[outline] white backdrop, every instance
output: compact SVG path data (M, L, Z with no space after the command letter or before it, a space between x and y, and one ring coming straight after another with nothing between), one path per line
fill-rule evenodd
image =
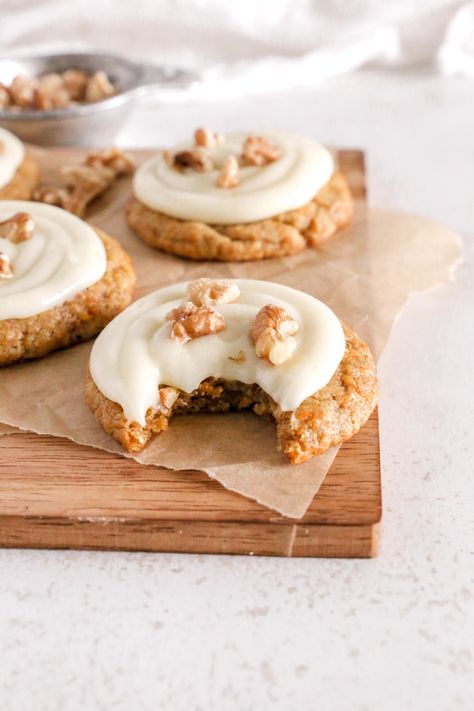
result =
M456 281L428 296L414 296L396 325L379 367L384 511L381 554L376 560L299 560L59 551L0 551L0 711L136 711L309 711L472 711L474 704L473 460L474 383L474 203L472 199L474 142L473 79L443 75L436 64L442 46L451 63L472 71L468 7L457 15L462 3L394 2L247 2L97 2L0 0L0 48L88 45L211 70L212 65L245 60L265 62L252 69L252 91L257 91L259 72L266 81L268 52L289 62L289 82L302 54L314 51L326 75L332 72L334 43L357 48L357 35L371 52L377 46L377 65L300 90L286 90L257 101L252 97L202 102L195 99L182 105L141 104L121 134L121 144L146 146L177 142L198 124L223 129L274 126L302 132L326 143L365 148L367 159L370 202L379 206L419 213L445 222L465 237L466 261L458 271ZM403 28L403 52L381 55L379 36L397 25ZM216 96L210 76L206 94Z

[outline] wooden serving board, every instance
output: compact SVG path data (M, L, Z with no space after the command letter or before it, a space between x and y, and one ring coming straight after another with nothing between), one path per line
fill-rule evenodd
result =
M17 432L0 437L0 547L108 549L205 553L227 553L257 555L342 557L370 557L376 554L381 513L381 487L377 412L352 440L343 445L321 488L303 519L297 521L283 517L251 500L229 491L203 473L195 471L172 471L144 465L103 451L81 446L60 438Z
M0 547L65 548L290 556L353 557L370 557L376 555L381 514L381 488L378 415L376 411L357 436L342 446L323 484L303 519L294 521L228 490L200 471L173 471L141 464L104 451L81 446L65 439L16 431L0 437ZM365 199L363 155L360 151L339 151L339 160L358 201Z

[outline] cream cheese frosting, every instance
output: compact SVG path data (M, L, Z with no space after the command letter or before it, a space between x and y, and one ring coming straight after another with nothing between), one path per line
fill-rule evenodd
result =
M128 420L144 425L147 409L158 407L158 388L162 385L172 386L189 393L205 379L212 376L258 385L271 396L283 411L294 410L308 397L325 386L333 375L343 356L345 349L344 333L337 317L326 305L306 293L278 284L256 280L225 279L225 283L237 284L241 295L231 303L218 303L214 306L225 319L225 330L181 344L171 338L167 314L186 300L187 282L172 285L152 293L135 302L109 324L95 341L90 358L90 370L92 378L99 389L107 398L121 405ZM297 321L299 328L295 335L296 347L291 358L277 367L257 356L249 337L250 326L261 308L269 303L282 307Z
M217 177L224 158L230 155L239 156L248 133L238 132L226 134L223 142L208 150L215 163L215 169L202 173L189 169L181 171L174 169L161 153L145 162L136 173L134 179L134 192L137 199L152 209L183 220L197 220L211 224L226 224L245 223L262 220L302 206L309 202L330 178L334 171L334 161L330 152L323 146L309 139L286 132L274 131L265 131L264 136L280 147L281 154L278 159L263 166L241 166L239 185L228 190L216 186ZM173 153L192 148L190 144L180 144L173 149Z
M78 218L60 208L40 203L24 201L0 201L0 222L20 212L27 212L35 222L32 238L16 244L0 236L0 252L8 255L13 271L13 278L0 282L0 320L33 316L64 302L102 278L106 269L106 253L102 242L93 228Z
M23 144L17 137L8 131L0 127L0 189L8 184L13 178L19 166L22 162L24 158L25 152Z

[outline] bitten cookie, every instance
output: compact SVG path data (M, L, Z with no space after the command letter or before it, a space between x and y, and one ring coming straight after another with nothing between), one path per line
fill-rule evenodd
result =
M271 414L276 422L279 447L293 463L303 462L352 437L369 418L377 401L377 381L374 361L366 344L348 326L343 326L329 308L308 294L277 284L252 280L231 280L215 281L203 279L164 288L137 301L106 327L92 348L86 391L88 405L103 429L130 452L140 451L153 435L167 429L171 415L192 412L226 412L232 410L250 409L259 414ZM118 369L117 363L129 363L129 370ZM133 353L141 356L134 361Z
M39 181L39 169L37 163L31 158L26 155L24 147L21 141L14 135L0 127L0 200L29 200Z
M246 261L294 254L307 247L315 247L350 222L353 212L353 201L346 178L338 169L330 152L320 145L302 137L282 132L268 132L263 136L234 133L222 136L200 128L195 134L194 146L184 144L171 151L164 151L141 166L134 177L134 197L127 207L128 224L144 242L162 251L197 260Z
M92 338L113 318L129 304L132 298L135 280L135 273L129 256L115 240L76 217L57 207L23 201L5 201L0 204L0 366L5 366L22 360L36 358L58 349Z

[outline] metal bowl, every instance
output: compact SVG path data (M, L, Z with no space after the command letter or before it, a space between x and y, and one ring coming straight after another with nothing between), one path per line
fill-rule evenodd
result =
M136 101L141 97L159 88L175 88L191 86L198 77L190 72L141 63L115 55L99 53L70 53L20 56L13 58L0 58L0 83L9 84L16 75L21 73L33 77L52 72L62 72L71 68L76 68L90 74L98 70L104 70L119 92L113 96L94 103L72 106L68 108L45 111L35 110L12 111L8 109L0 111L0 125L25 141L41 145L99 145L110 144L124 124Z

